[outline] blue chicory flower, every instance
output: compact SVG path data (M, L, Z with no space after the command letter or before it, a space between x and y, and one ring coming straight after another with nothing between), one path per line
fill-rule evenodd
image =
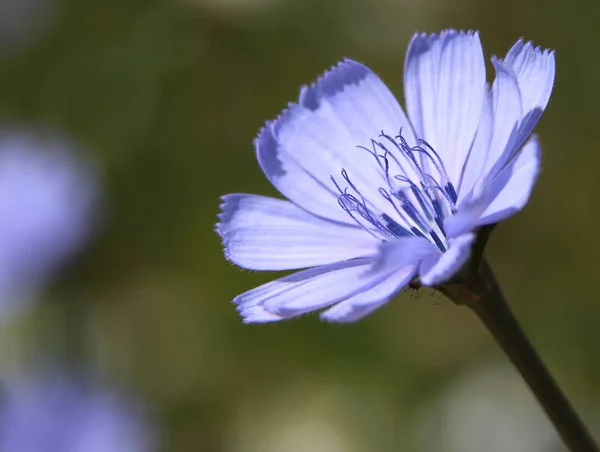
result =
M78 159L62 140L56 139L42 141L23 131L12 131L0 134L0 317L5 318L12 313L46 283L64 261L80 247L93 229L98 188L98 175L93 166Z
M154 449L154 440L142 410L130 397L126 397L92 387L89 382L59 374L51 374L17 381L8 381L0 393L0 452L148 452Z
M449 279L467 262L477 228L503 220L525 207L540 168L540 146L532 131L549 101L555 76L555 53L518 40L503 59L491 58L497 75L490 89L486 82L485 61L478 33L449 30L436 35L416 34L409 45L405 65L405 94L408 117L381 79L364 65L347 59L323 75L316 83L301 89L299 100L261 130L255 142L258 161L267 178L289 201L247 194L224 195L217 230L223 240L225 257L241 267L254 270L275 270L306 269L258 287L234 299L245 322L265 322L281 320L328 307L320 318L341 322L354 321L379 308L417 276L423 285L435 286Z

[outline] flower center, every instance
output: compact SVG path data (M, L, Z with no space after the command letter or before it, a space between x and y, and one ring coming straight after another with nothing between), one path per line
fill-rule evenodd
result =
M357 146L369 153L375 160L377 170L381 177L382 186L378 187L379 199L367 199L353 182L344 168L341 175L346 184L342 187L332 175L332 180L339 193L338 202L342 208L358 225L377 238L387 240L405 236L418 236L427 238L439 248L441 252L445 252L448 246L444 225L444 220L456 212L457 193L449 179L441 158L433 148L423 140L418 140L417 146L410 147L400 132L396 137L389 136L382 131L377 140L371 139L371 148Z

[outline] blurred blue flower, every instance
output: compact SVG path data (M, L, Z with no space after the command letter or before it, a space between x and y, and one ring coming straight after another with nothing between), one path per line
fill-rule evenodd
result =
M147 452L152 450L153 439L144 421L141 410L130 399L121 397L116 394L94 390L82 380L51 374L37 379L12 381L0 392L0 452Z
M39 141L24 133L11 133L0 136L0 316L4 317L37 291L69 256L79 248L92 230L95 218L94 205L97 197L98 179L93 167L78 160L64 143L58 140L46 142Z
M283 319L328 307L320 316L328 321L353 322L381 306L417 276L427 286L439 285L458 271L468 259L477 227L502 221L525 206L539 171L540 151L537 139L529 136L549 101L555 74L555 54L519 40L503 59L491 58L497 76L490 89L486 82L485 62L478 33L449 30L436 35L415 34L409 46L405 64L405 94L408 117L380 78L361 63L346 60L333 68L312 85L301 89L299 100L261 130L255 142L259 164L272 184L290 201L245 194L224 195L216 231L222 236L226 257L241 267L254 270L285 270L312 267L264 285L234 298L244 322L265 322Z

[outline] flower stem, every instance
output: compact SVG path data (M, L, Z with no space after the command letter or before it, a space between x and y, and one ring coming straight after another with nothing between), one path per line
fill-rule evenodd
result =
M555 382L515 318L499 287L491 270L485 259L481 259L479 270L466 285L448 284L440 289L455 302L470 307L484 324L507 355L525 380L569 449L574 452L598 452L598 448L583 423Z

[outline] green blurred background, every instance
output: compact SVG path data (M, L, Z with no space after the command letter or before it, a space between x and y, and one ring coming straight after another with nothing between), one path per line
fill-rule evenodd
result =
M56 127L71 137L100 163L104 173L106 219L100 234L43 295L37 307L0 329L0 365L5 369L29 367L43 351L76 360L98 371L111 384L127 387L142 397L161 426L162 451L250 452L469 451L558 451L563 449L533 398L474 316L434 293L404 294L356 325L323 324L314 316L272 325L243 325L230 301L236 295L275 276L239 270L223 260L219 237L213 232L220 196L233 191L276 195L255 163L252 141L259 127L295 98L299 88L345 56L367 63L402 98L402 71L406 46L414 31L438 31L447 27L480 29L486 55L503 55L519 36L557 50L557 74L554 95L537 131L544 146L543 171L527 209L496 229L488 246L488 257L519 319L556 377L590 425L600 427L600 305L597 300L600 214L597 207L600 128L597 123L600 97L597 25L600 15L597 4L587 0L550 3L542 0L205 0L64 0L27 0L42 12L31 25L36 36L0 48L0 120Z

